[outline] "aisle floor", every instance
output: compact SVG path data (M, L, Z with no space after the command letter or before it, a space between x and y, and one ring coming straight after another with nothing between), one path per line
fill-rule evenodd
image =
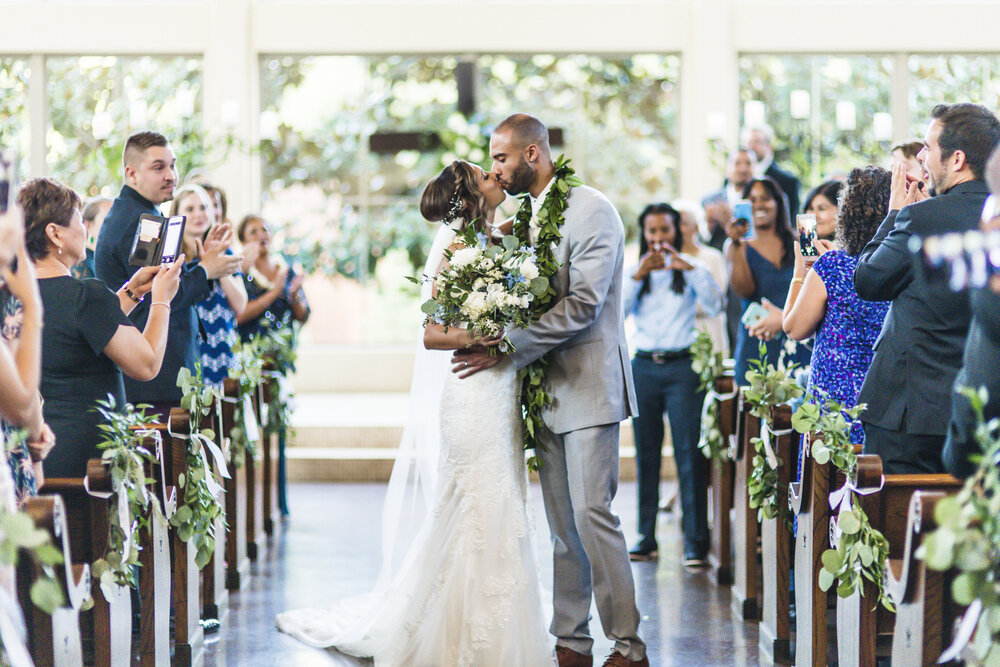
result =
M208 638L205 667L241 666L352 667L371 664L332 651L310 648L274 629L274 614L289 608L324 606L328 601L365 592L373 584L380 561L379 526L384 484L293 484L289 493L291 512L260 561L254 565L250 584L233 598L230 615L219 633ZM681 550L677 515L661 513L659 531L661 555L659 563L632 563L641 618L640 634L648 645L651 665L702 666L758 665L757 625L735 620L730 611L729 589L716 587L705 570L687 570L680 565ZM531 497L536 519L536 545L544 581L551 581L551 554L539 487L532 485ZM631 544L635 537L635 483L622 483L614 504ZM595 636L595 656L605 656L612 646L603 636L595 609L590 629Z

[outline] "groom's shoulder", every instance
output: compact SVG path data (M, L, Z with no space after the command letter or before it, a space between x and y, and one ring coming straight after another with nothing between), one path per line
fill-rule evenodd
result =
M618 217L617 211L609 199L600 191L592 187L585 185L573 187L567 200L567 214L585 214L604 209Z

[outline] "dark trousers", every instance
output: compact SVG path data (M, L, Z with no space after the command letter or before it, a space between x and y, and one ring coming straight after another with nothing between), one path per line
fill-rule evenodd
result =
M885 429L870 423L864 422L865 439L863 450L864 454L875 454L881 456L884 474L932 474L945 472L942 461L942 452L946 435L908 434L904 432Z
M655 530L659 501L659 491L665 411L669 419L678 478L681 505L685 556L705 556L709 539L707 516L707 460L698 448L701 414L705 393L698 390L698 377L692 369L690 358L686 356L657 364L651 359L634 358L632 364L639 415L633 419L638 480L638 529L643 547L656 546Z

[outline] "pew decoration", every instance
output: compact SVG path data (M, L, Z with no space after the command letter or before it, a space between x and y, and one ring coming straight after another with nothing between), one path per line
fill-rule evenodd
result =
M884 574L889 551L888 542L881 532L873 528L863 508L852 500L855 494L864 493L855 487L853 481L856 477L857 457L850 439L852 425L867 407L863 404L848 408L825 396L821 399L811 395L792 416L792 426L800 434L812 433L810 454L819 465L830 463L845 476L847 481L842 488L830 494L830 508L838 513L835 520L836 547L824 551L821 557L822 567L818 576L819 586L825 592L835 585L839 597L847 598L857 590L862 590L862 577L876 585L880 602L887 610L894 611L894 605L884 589Z
M945 571L954 568L957 572L951 583L951 597L957 605L968 606L953 644L941 657L941 662L957 659L970 641L975 657L987 665L1000 664L1000 593L996 587L1000 575L1000 468L996 465L1000 454L1000 420L984 421L984 408L989 398L985 387L977 391L967 387L959 390L969 401L978 421L975 437L984 451L978 458L978 468L956 495L943 498L934 507L934 518L938 527L925 538L916 555L932 570Z
M692 368L699 377L699 391L706 391L702 414L700 439L698 445L705 457L712 461L723 462L729 460L728 444L724 440L720 424L718 396L715 390L716 378L723 374L723 354L715 350L711 337L704 332L699 331L691 348Z
M759 347L760 358L749 362L750 368L745 376L750 385L744 389L744 396L751 407L749 412L762 420L761 435L750 440L756 450L752 463L753 469L747 481L747 487L750 507L758 510L758 520L777 518L780 514L790 525L789 510L778 502L778 491L779 477L777 469L785 463L775 453L771 444L772 408L788 403L803 396L804 391L791 374L795 367L794 363L787 366L774 366L766 363L766 347L762 342Z
M255 416L253 410L252 401L262 381L263 358L258 348L258 339L243 341L233 345L234 362L229 372L229 377L236 381L239 395L233 400L223 396L222 400L233 401L234 410L233 423L229 433L230 441L229 461L237 468L243 466L247 456L258 461L260 454L256 450L256 438L251 436L256 430ZM250 421L254 421L253 425L248 428Z
M142 445L148 436L160 442L160 432L151 426L158 422L145 411L151 407L142 403L136 407L126 402L120 409L110 393L106 401L98 401L95 409L105 420L97 426L107 438L97 445L102 452L101 460L109 469L113 492L118 500L116 505L109 509L109 537L105 554L91 564L91 577L98 581L107 600L113 599L113 586L139 588L134 566L139 564L139 529L149 530L149 515L163 517L163 510L153 489L155 480L146 476L146 465L156 463L156 454Z
M279 390L266 393L267 407L267 418L265 426L271 432L288 432L291 428L290 420L292 397L289 386L285 379L294 369L297 356L295 349L295 329L293 325L281 328L262 328L262 332L253 339L259 355L264 359L265 367L264 373L278 379Z
M210 414L214 396L213 389L203 381L200 363L196 363L194 375L188 368L181 368L178 374L177 384L182 390L181 407L190 413L190 433L177 433L168 426L171 437L188 440L186 456L188 473L179 475L178 484L182 491L178 508L170 519L170 525L177 529L179 540L192 543L196 550L195 564L200 569L208 563L215 549L215 521L223 514L223 504L219 502L223 489L214 476L206 452L211 453L223 477L229 477L223 452L214 441L216 435L212 429L200 427L202 418Z
M57 581L54 566L64 563L63 554L52 542L49 532L36 526L35 521L25 511L11 511L0 504L0 565L12 568L17 565L19 553L27 554L35 561L42 573L30 586L30 598L33 604L46 613L51 615L56 609L65 605L66 601L62 587ZM3 609L11 616L13 612L6 603ZM6 589L0 588L6 594Z

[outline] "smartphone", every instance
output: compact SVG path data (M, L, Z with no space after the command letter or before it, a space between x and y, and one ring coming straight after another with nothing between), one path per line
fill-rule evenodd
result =
M798 214L796 220L799 243L803 257L814 257L818 256L818 251L814 243L816 239L817 229L817 222L815 214Z
M752 203L748 200L738 200L733 207L733 215L735 223L747 227L742 237L745 241L755 238L755 230L753 222L753 214Z
M748 305L746 310L741 317L741 321L745 327L752 328L761 323L768 315L769 311L757 302L753 302Z
M181 244L183 236L183 231L186 220L186 216L173 216L167 220L167 227L164 240L160 262L162 264L172 264L180 253Z

